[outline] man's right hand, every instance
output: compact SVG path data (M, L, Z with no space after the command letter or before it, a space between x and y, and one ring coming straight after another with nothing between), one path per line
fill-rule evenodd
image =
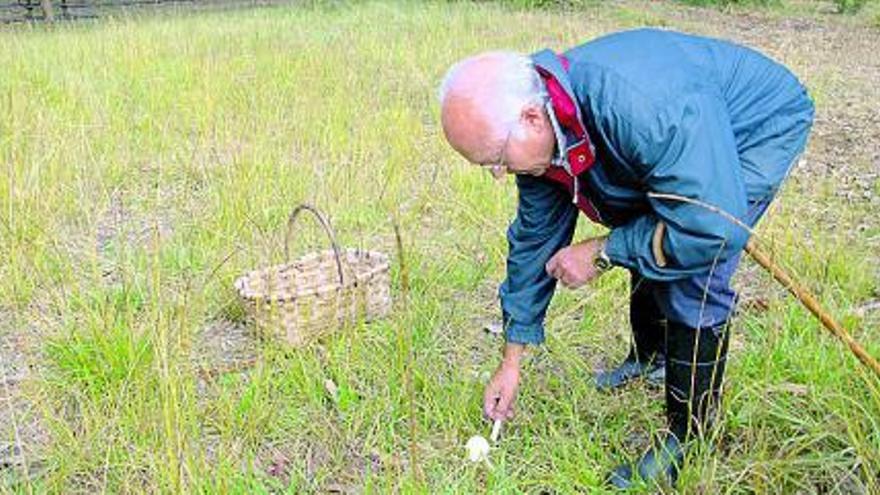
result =
M506 420L512 418L514 414L514 408L520 377L520 359L525 347L520 344L508 343L505 348L504 358L486 387L484 394L484 415L491 420Z

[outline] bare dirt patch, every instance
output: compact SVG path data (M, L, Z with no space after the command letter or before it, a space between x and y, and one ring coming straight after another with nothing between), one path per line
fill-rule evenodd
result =
M219 318L208 323L196 337L192 352L192 360L197 372L201 375L208 377L224 373L243 371L253 366L259 356L259 338L252 330L242 323L236 322L223 318Z
M30 340L21 333L12 331L12 324L15 320L11 310L0 310L0 474L10 469L16 477L24 478L35 475L40 468L43 449L49 444L49 437L40 413L34 400L26 393L29 382L34 379L36 364L33 357L37 355Z

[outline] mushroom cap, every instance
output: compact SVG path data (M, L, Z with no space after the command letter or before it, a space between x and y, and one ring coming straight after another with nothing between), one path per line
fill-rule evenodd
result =
M479 462L484 459L488 458L490 447L489 442L483 437L479 435L475 435L470 438L466 444L466 448L468 452L468 457L471 462Z

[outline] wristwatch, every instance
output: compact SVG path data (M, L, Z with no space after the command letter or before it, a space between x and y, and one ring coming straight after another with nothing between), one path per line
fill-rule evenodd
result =
M614 267L610 259L605 250L605 242L603 241L601 246L597 252L592 262L599 272L604 272Z

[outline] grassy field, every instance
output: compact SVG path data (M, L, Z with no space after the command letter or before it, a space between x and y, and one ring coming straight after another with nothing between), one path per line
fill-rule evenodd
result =
M622 457L635 457L662 423L662 393L639 385L612 396L597 393L590 375L626 353L627 276L613 272L582 291L557 293L548 320L548 343L527 358L517 418L506 427L490 468L467 464L463 445L472 434L489 434L480 412L482 387L497 362L501 341L480 329L497 317L496 285L504 278L505 230L515 208L515 187L470 169L445 144L438 127L436 85L447 66L461 57L487 48L562 49L612 30L644 25L658 25L732 37L766 50L801 76L818 102L817 128L806 159L759 230L779 261L794 272L875 356L880 356L880 241L877 125L876 32L827 19L742 18L661 3L598 5L574 12L516 10L489 4L370 4L314 8L280 7L175 17L105 20L50 29L20 27L0 34L0 346L0 492L219 493L589 493L601 491L606 472ZM748 303L736 321L724 416L715 450L692 455L680 487L684 493L880 493L880 383L756 266L746 263L738 282ZM382 322L357 326L304 350L292 351L252 335L236 302L231 282L250 268L281 261L285 216L300 202L311 202L329 214L342 244L385 250L397 260L391 219L401 224L410 283L409 305ZM325 245L318 228L304 221L293 248L300 253ZM257 362L246 370L205 377L202 368L253 358ZM394 295L400 303L399 266L394 264ZM583 220L579 236L603 232Z

